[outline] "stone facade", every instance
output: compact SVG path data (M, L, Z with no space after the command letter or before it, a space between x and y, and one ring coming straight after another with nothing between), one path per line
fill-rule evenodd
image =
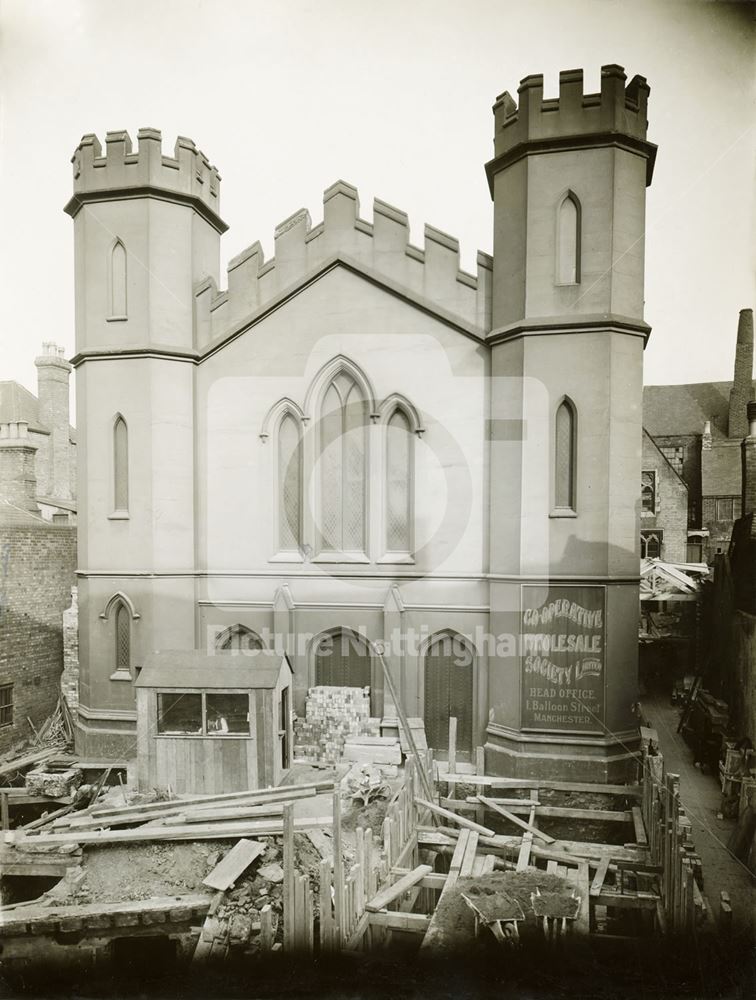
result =
M295 666L295 706L323 678L323 640L348 635L360 649L340 654L339 670L371 686L372 713L387 712L378 644L392 669L409 716L424 716L436 732L453 711L468 750L485 743L490 768L619 777L630 766L636 696L645 189L651 179L656 148L646 140L648 87L642 76L628 82L621 66L602 67L601 94L583 94L582 71L560 74L560 99L543 100L543 78L522 80L517 103L508 93L496 100L494 158L486 165L494 212L494 255L479 254L475 275L459 269L459 243L440 229L425 226L423 247L409 244L406 213L376 199L371 222L360 215L357 189L339 180L324 193L323 220L315 225L303 209L277 226L273 260L255 242L228 265L225 290L219 290L220 176L190 139L179 138L172 157L153 128L138 132L138 150L124 131L84 137L74 155L74 194L66 209L74 219L78 350L75 358L81 470L79 746L84 752L129 754L135 726L134 678L148 651L279 643ZM530 729L524 721L533 659L506 641L520 634L526 594L595 629L579 637L600 655L580 664L594 680L588 707L577 688L565 684L562 702L581 702L565 727L542 723ZM464 647L463 665L442 652L443 640Z
M5 501L0 501L0 689L12 684L10 722L0 726L0 752L32 733L29 718L37 729L54 709L58 699L63 656L62 613L69 601L76 560L76 529L71 526L50 523L35 515L23 511Z

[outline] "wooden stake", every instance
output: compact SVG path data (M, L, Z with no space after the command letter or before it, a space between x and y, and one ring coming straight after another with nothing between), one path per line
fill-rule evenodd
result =
M284 880L283 903L283 946L285 950L293 948L296 942L296 903L294 842L293 807L290 803L284 807L283 820L283 860Z
M340 792L336 790L333 796L333 811L332 834L334 857L333 869L334 891L334 946L337 951L341 950L344 939L344 866L342 849L341 806Z

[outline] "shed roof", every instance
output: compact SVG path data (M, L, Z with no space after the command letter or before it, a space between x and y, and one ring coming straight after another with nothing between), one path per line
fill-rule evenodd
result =
M180 688L215 689L230 688L265 689L275 688L282 670L292 671L286 655L270 650L251 650L220 652L210 655L201 650L154 652L148 655L136 681L136 686L150 688Z

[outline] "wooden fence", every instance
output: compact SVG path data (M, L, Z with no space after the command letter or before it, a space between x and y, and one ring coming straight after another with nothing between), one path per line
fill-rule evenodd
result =
M660 879L661 907L657 912L660 922L669 933L692 932L703 915L703 899L696 881L696 875L701 869L700 857L696 854L691 833L691 824L680 801L679 775L667 772L661 755L651 755L645 750L642 763L642 813L647 835L651 862L661 867Z
M318 899L315 907L309 877L296 871L292 806L284 808L284 840L283 949L308 953L317 949L323 952L357 949L370 942L373 932L384 933L387 927L400 927L413 914L386 915L382 907L367 907L383 893L387 898L395 895L392 887L399 886L391 869L416 866L418 846L415 798L418 777L415 759L408 758L402 784L390 801L382 828L382 841L369 829L357 828L355 861L346 873L343 858L340 792L334 791L332 835L333 861L325 859L320 862Z

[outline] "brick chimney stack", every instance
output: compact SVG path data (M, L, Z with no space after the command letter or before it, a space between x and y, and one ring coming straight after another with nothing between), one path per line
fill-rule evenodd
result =
M742 516L756 512L756 400L750 400L747 405L747 414L748 432L742 443Z
M24 421L0 423L0 498L21 509L37 513L35 463L37 447L28 436L28 423Z
M64 349L51 342L44 342L42 355L35 359L38 377L39 422L50 431L50 436L42 446L38 460L38 489L41 496L67 500L71 499L71 458L69 404L69 380L71 367L64 355Z
M746 407L753 394L754 327L753 329L753 309L742 309L740 313L737 337L733 384L730 394L728 430L728 437L742 439L749 433L746 416Z

